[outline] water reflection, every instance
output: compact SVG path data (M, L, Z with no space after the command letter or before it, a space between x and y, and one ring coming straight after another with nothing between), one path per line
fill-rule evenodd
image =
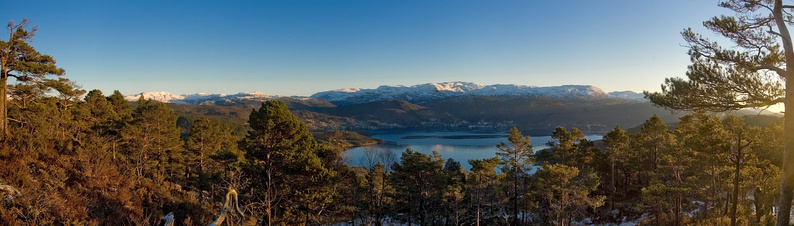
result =
M366 165L366 158L364 155L364 150L371 150L392 151L396 156L395 161L399 161L402 152L409 148L415 151L426 154L431 155L433 150L438 151L445 160L451 158L461 163L464 168L468 170L472 167L468 164L468 159L481 159L495 157L497 150L496 145L502 142L508 143L507 139L508 133L486 133L464 132L388 132L373 135L374 138L382 139L387 143L370 146L352 148L344 153L349 156L348 160L348 164L358 166L362 166ZM531 137L530 141L535 151L548 148L546 143L552 140L550 136L540 136L536 137ZM603 135L589 135L584 137L589 140L601 139Z

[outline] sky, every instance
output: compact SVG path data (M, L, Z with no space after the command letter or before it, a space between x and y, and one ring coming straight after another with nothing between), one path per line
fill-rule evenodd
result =
M680 32L688 27L709 35L701 22L719 14L734 15L729 11L718 7L716 0L622 1L613 0L593 1L518 1L442 0L426 1L404 0L350 1L346 0L290 1L194 1L180 0L158 1L33 1L0 1L0 19L4 23L28 18L38 29L32 45L41 52L53 56L69 78L87 90L98 89L108 94L117 89L127 96L147 91L167 91L175 94L261 92L273 95L306 96L322 91L344 88L375 88L381 85L411 85L435 82L465 81L486 84L513 84L539 86L576 85L593 85L605 91L658 91L666 77L684 77L689 60ZM1 30L0 37L8 37L8 31Z

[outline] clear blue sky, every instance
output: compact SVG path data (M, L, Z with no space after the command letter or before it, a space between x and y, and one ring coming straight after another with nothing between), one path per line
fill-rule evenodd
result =
M733 13L716 6L717 0L634 1L621 0L589 1L483 1L479 0L429 1L396 0L360 1L327 0L309 1L79 1L0 1L0 20L4 23L26 17L40 29L32 45L41 52L52 55L67 72L66 76L88 89L99 89L107 94L117 89L126 95L147 91L168 91L174 93L234 93L244 91L257 91L277 95L309 95L319 91L343 88L374 88L380 85L411 85L431 82L466 81L488 84L517 84L543 86L573 84L595 85L606 91L657 91L665 77L683 77L689 61L679 32L688 26L705 33L700 22L716 15ZM7 38L7 31L2 30L0 37Z

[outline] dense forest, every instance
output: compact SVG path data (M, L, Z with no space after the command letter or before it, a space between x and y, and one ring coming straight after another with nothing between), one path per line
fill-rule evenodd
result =
M535 151L529 144L529 138L513 128L506 143L494 145L494 158L469 160L472 169L463 169L460 163L437 154L427 155L407 149L403 154L368 150L361 166L350 166L342 154L343 148L319 143L281 101L268 101L252 112L245 133L235 133L234 125L215 118L199 117L181 125L176 121L185 120L164 104L144 99L132 103L125 101L119 91L107 96L96 90L86 92L70 86L60 90L32 87L29 95L13 97L9 103L9 134L0 152L0 183L4 191L0 219L4 225L31 224L71 224L156 225L167 213L173 213L178 224L210 224L223 207L228 189L233 187L239 194L241 213L227 220L252 224L323 225L339 223L358 224L400 223L426 225L509 225L640 222L658 225L671 224L726 224L734 216L740 224L767 224L773 222L772 211L778 192L782 126L776 123L764 128L745 125L742 118L730 116L723 118L701 113L685 116L673 130L654 115L634 134L617 127L605 136L603 142L587 141L579 129L559 127L553 134L553 148Z

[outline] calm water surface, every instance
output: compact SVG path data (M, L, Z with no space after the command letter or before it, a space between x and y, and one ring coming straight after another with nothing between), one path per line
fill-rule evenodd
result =
M496 145L501 142L508 143L507 138L509 133L505 132L495 133L461 132L414 132L390 131L375 133L372 137L384 140L385 144L380 144L364 147L357 147L349 149L345 153L348 158L348 164L357 166L366 165L364 158L364 150L391 150L395 155L395 160L398 161L402 153L408 148L421 153L431 155L433 150L438 151L445 160L451 158L461 163L462 166L468 170L471 168L467 161L470 159L481 159L495 157L497 150ZM546 143L552 140L550 136L532 136L530 141L535 151L548 148ZM588 135L584 137L589 140L594 140L601 139L603 135Z

